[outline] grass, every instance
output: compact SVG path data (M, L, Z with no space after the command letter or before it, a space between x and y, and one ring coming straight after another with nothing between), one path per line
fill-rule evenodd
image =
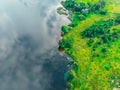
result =
M114 42L110 42L100 45L97 48L96 46L96 50L93 50L93 48L96 42L97 42L102 38L94 38L94 42L90 47L86 44L89 40L89 38L82 38L81 33L95 23L101 20L106 20L109 18L115 18L115 13L119 13L120 11L120 4L113 3L113 0L111 0L107 6L104 8L108 10L108 14L104 15L96 14L91 14L84 20L79 22L78 25L73 28L71 28L73 29L62 38L65 40L67 40L72 37L74 42L72 44L72 48L65 48L66 53L73 58L74 62L77 63L78 69L72 68L71 72L74 78L69 82L68 81L69 88L68 86L68 90L113 90L114 87L119 88L120 88L120 84L119 86L120 80L120 45L120 39L115 40ZM120 25L114 25L116 26L112 26L110 29L111 32L114 32L113 29L120 30ZM84 2L95 2L99 0L97 0L84 0ZM76 0L76 2L80 2L80 0ZM116 0L118 1L120 0Z
M97 48L98 49L94 52L92 52L91 47L86 46L87 40L83 40L79 35L79 40L78 37L75 33L72 33L76 35L74 39L73 47L74 53L71 54L75 56L73 57L76 57L75 63L76 61L78 64L79 69L76 74L75 72L77 71L72 70L72 72L74 76L75 77L71 83L73 83L73 86L75 86L75 88L70 90L79 90L81 88L81 90L83 90L83 89L85 86L90 88L92 88L87 90L93 90L93 87L97 89L95 90L111 90L113 89L109 89L108 85L109 85L110 82L109 82L108 78L112 76L110 75L114 75L115 71L117 73L119 73L118 75L120 75L120 72L119 74L120 67L119 69L120 64L119 66L120 61L118 60L120 60L119 55L120 57L120 47L119 49L120 42L119 40L114 43L115 44L110 47L112 48L109 48L107 53L105 54L107 56L103 56L105 55L99 50L102 49L100 48L107 47L107 45L102 45L101 47ZM109 65L110 63L111 69L109 71L104 68L106 66L103 66L108 64ZM91 58L91 55L95 55L96 54L100 55L99 57ZM101 83L104 82L105 86L101 86L100 82ZM117 65L117 70L115 69L116 67ZM91 83L93 83L92 85L91 87ZM98 84L97 85L97 86L94 85ZM97 81L95 80L98 79ZM80 85L81 83L82 85ZM82 87L80 86L84 86ZM93 53L95 54L92 54ZM85 84L86 83L88 84Z

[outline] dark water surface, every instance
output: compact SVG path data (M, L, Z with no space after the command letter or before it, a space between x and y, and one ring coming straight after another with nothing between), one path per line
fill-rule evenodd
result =
M60 4L60 0L1 0L0 3L0 90L65 90L66 86L64 79L64 74L67 70L67 61L65 56L60 56L57 50L57 45L60 34L60 26L63 24L67 23L68 21L61 16L60 16L56 13L56 9L59 5Z

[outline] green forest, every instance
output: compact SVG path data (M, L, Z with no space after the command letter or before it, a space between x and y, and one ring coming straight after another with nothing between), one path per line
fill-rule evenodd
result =
M69 63L68 63L71 68L72 69L65 73L65 80L67 80L67 86L68 90L120 90L120 0L66 0L61 2L61 3L63 7L58 7L57 11L60 15L64 15L72 22L67 25L63 25L61 28L61 32L63 33L63 37L59 42L59 48L61 48L65 51L68 56L72 58L72 60L68 60Z

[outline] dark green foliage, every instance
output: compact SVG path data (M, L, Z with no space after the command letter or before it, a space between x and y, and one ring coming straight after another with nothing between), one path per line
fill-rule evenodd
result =
M93 46L93 50L95 50L98 46L99 45L97 41Z
M102 35L102 42L105 43L109 43L114 41L118 39L120 35L120 32L112 32L114 33L109 33L104 35L103 37Z
M95 12L100 10L104 8L106 4L103 0L100 0L100 1L92 5L93 4L87 3L88 4L83 3L79 3L78 5L81 12L86 9L87 9L89 13Z
M85 20L86 17L85 16L81 14L82 15L76 15L76 16L79 20L80 21Z
M77 72L78 70L78 64L76 63L74 63L72 67L73 70Z
M90 39L87 43L88 46L91 46L93 44L94 40L95 39Z
M106 63L108 64L105 64L104 66L106 70L110 70L111 67L110 64Z
M67 40L63 39L59 41L59 46L63 48L72 48L73 40L72 36L71 38L65 39Z
M98 24L95 24L90 27L84 31L83 30L82 36L83 38L88 37L86 38L91 38L98 37L104 34L109 33L109 28L114 25L114 20L112 19L110 19L106 21L101 22L103 23L99 22ZM100 23L100 24L99 25L99 23Z
M71 81L73 78L73 74L72 76L71 71L70 73L69 71L65 73L65 80L67 81Z
M86 4L81 2L82 3L76 4L75 3L74 11L78 12L82 12L82 10L87 8L87 5Z
M72 0L65 0L67 1L62 1L61 3L64 7L65 8L68 10L72 10L75 4L76 3Z
M92 7L92 11L97 10L99 10L101 7L102 6L98 3L96 4Z
M91 56L94 57L100 57L100 55L96 53L95 53Z
M61 29L61 31L65 34L69 32L70 28L69 26L62 26Z
M114 25L114 19L111 19L107 20L105 24L107 25L107 28L109 28Z
M108 33L106 36L105 34L102 38L103 43L106 43L110 41L111 37Z
M120 15L119 13L116 17L115 22L116 24L120 24Z
M107 48L103 47L105 48L101 48L103 49L101 50L103 53L107 52Z
M73 23L71 23L67 26L74 27L76 26L76 24L72 22Z
M107 10L101 9L103 10L99 10L98 13L102 15L106 15L107 14Z
M78 15L74 15L73 18L73 24L74 22L77 26L77 22L78 24L80 20Z
M73 21L77 21L75 20L80 21L85 19L85 17L87 17L90 13L94 13L98 12L103 15L107 14L106 13L106 11L102 9L105 7L106 3L105 4L104 0L100 0L100 1L94 4L86 3L83 2L77 3L73 0L66 0L61 2L65 9L68 10L69 10L69 14L71 17L69 17L70 21L72 17L73 19ZM72 12L72 16L71 16L70 12ZM82 15L84 16L81 16Z
M80 14L80 15L76 13L77 14L74 14L73 18L72 23L76 26L80 21L85 20L86 17L84 15Z
M92 6L92 9L93 11L96 10L98 11L99 10L102 8L104 8L106 4L106 2L102 0L100 0L100 1Z
M68 63L69 65L73 65L74 63L73 59L72 61L69 61Z
M82 37L85 38L89 38L89 41L87 43L88 46L92 46L93 45L92 50L95 51L97 47L99 47L101 45L106 44L110 47L112 44L112 42L116 41L120 36L120 30L116 29L113 29L114 32L110 32L110 27L114 26L115 24L116 26L115 21L116 20L110 19L102 21L95 23L97 24L94 24L87 29L81 33ZM106 48L103 48L101 51L104 53L107 51ZM99 39L93 44L94 41L94 37L95 38Z
M67 10L71 10L73 12L82 12L82 10L88 8L88 7L89 6L82 2L78 3L77 3L73 0L65 0L67 1L63 1L61 2L65 9L66 7Z
M81 20L85 20L86 17L83 15L78 15L79 19Z

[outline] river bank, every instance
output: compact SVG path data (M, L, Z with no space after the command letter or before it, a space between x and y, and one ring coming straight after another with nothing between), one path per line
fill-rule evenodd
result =
M119 67L120 60L119 55L120 50L119 47L120 40L119 35L119 29L120 31L119 24L119 19L120 21L119 14L120 16L119 11L120 5L117 3L110 0L98 0L90 1L92 0L87 0L80 2L80 0L73 1L71 0L67 0L62 2L63 7L67 10L68 10L68 17L71 21L71 23L67 25L63 25L61 28L62 33L64 33L64 35L62 34L63 38L59 41L59 48L63 50L68 55L73 59L69 61L69 65L71 66L71 70L69 71L65 74L65 78L68 82L68 90L112 90L115 88L119 88L120 86L118 83L120 82L119 73L120 68Z

